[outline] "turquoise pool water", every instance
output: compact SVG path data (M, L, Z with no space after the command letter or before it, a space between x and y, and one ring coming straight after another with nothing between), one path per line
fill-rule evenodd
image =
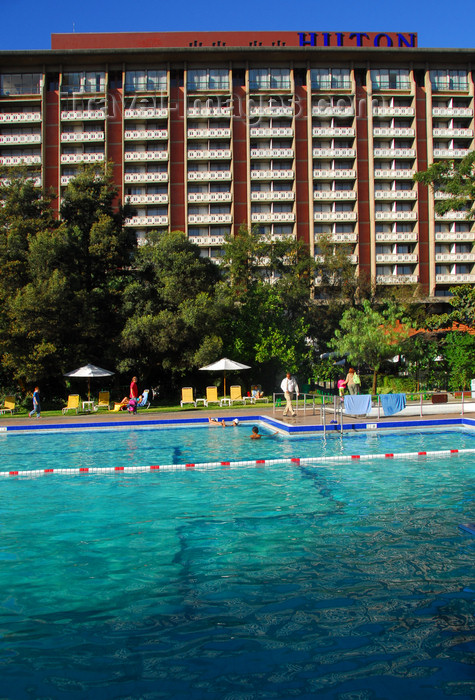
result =
M195 700L278 698L369 699L424 698L473 698L475 694L474 567L475 539L459 530L457 524L475 519L473 497L475 482L474 458L469 454L448 457L284 465L259 467L66 477L55 475L33 479L6 478L0 482L0 673L2 698L188 698ZM276 435L257 442L249 441L250 426L221 429L1 435L2 463L29 468L90 463L105 465L167 463L235 458L378 453L473 447L474 434L469 430L366 434L288 440Z

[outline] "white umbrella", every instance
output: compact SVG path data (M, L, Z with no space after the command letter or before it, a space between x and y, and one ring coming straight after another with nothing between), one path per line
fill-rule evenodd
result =
M91 377L101 377L112 376L114 372L107 370L91 364L88 364L64 375L65 376L73 378L88 378L88 397L90 401L90 381Z
M216 362L206 366L200 368L200 370L209 371L224 371L224 386L223 384L224 391L223 395L226 396L226 371L240 370L244 369L248 369L251 367L244 364L231 360L227 358L223 358Z

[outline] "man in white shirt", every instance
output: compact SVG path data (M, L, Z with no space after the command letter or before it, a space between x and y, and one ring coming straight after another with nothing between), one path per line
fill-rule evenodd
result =
M286 372L286 377L282 380L281 387L285 397L286 401L286 406L283 412L283 415L286 416L289 411L292 416L296 416L296 412L293 410L291 394L295 392L298 397L299 392L299 388L296 379L292 377L290 372Z

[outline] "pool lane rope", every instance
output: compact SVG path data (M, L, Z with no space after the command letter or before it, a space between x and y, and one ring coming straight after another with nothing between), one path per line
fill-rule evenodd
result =
M242 461L225 461L201 463L170 464L160 465L137 466L45 468L46 469L0 471L0 477L35 477L53 474L68 475L95 474L111 474L140 473L156 471L174 471L195 469L199 470L208 469L214 469L222 467L258 467L290 464L319 466L326 463L351 461L356 460L367 461L379 459L395 459L425 457L436 457L475 453L475 448L463 448L446 450L375 454L349 455L297 458L262 459Z

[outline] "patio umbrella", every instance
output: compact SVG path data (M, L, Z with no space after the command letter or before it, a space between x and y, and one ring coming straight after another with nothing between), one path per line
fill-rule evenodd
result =
M244 369L248 369L251 367L244 364L231 360L227 358L223 358L216 362L206 366L200 368L200 370L209 371L224 371L224 383L223 385L224 391L223 395L226 396L226 371L240 370Z
M107 370L91 364L88 364L64 375L65 376L73 378L88 378L88 398L90 401L90 381L91 377L101 377L112 376L114 372Z

